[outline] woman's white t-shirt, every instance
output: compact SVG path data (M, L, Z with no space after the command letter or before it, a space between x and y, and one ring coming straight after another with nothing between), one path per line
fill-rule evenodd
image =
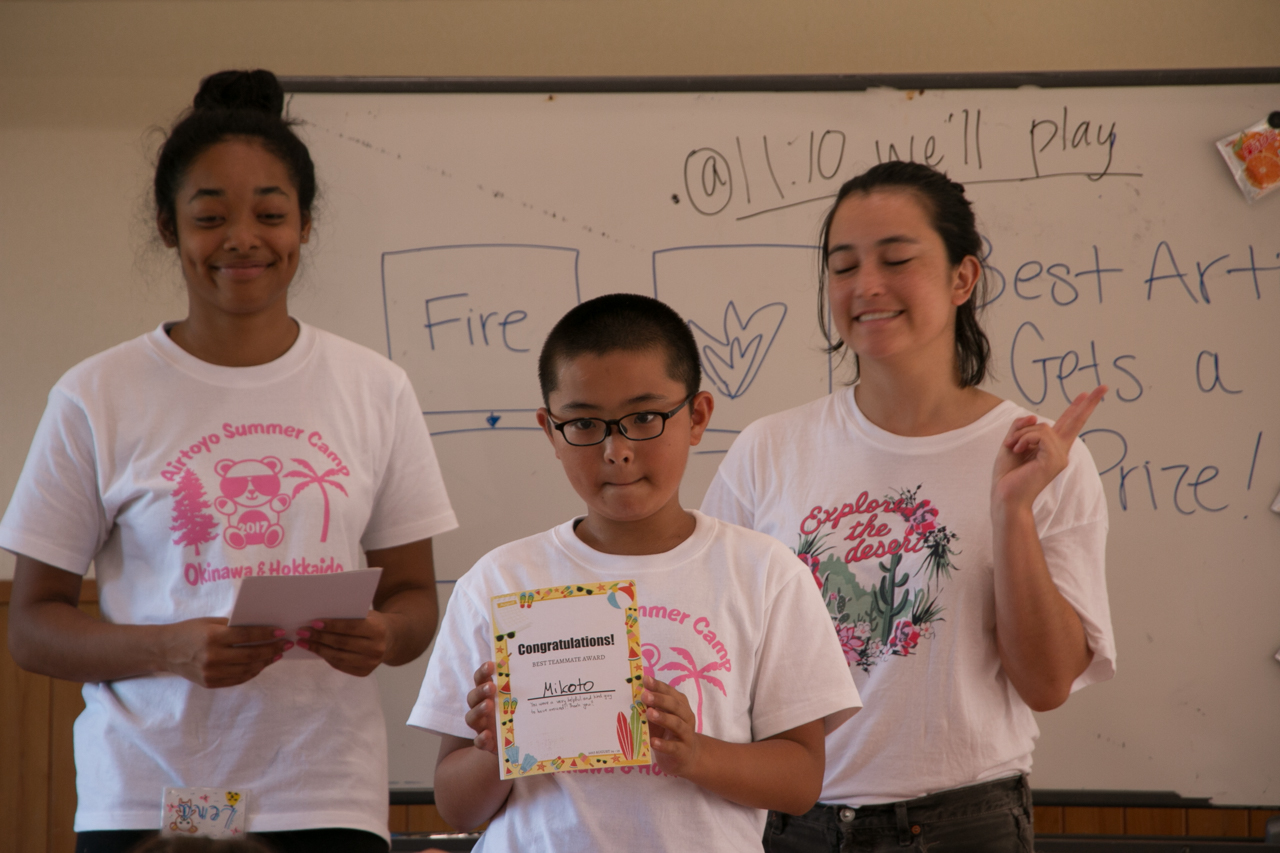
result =
M704 734L737 744L760 740L822 718L828 731L843 723L861 704L806 570L785 547L770 538L695 512L695 533L671 551L645 556L609 555L590 548L575 535L573 521L491 551L459 580L450 600L409 725L470 740L474 734L464 721L475 670L492 658L490 599L496 595L552 586L635 579L645 672L684 692ZM476 850L492 853L507 851L738 851L759 850L767 813L731 802L692 783L647 766L561 772L516 779L507 802L490 823Z
M172 342L163 327L97 355L71 369L54 387L12 500L0 526L0 546L79 575L95 564L103 620L120 624L166 624L193 618L228 616L243 576L329 573L358 568L362 550L389 548L429 537L457 527L421 411L404 371L370 350L301 323L299 337L287 353L266 365L240 368L220 367L196 359ZM255 832L343 826L388 835L385 730L376 683L339 672L318 659L275 663L244 685L210 690L168 673L83 686L86 707L75 723L79 831L158 827L165 786L246 788L250 791L249 829Z
M990 487L996 453L1013 420L1031 413L1007 401L964 428L929 437L902 437L878 428L861 415L851 387L809 404L758 420L742 432L723 461L702 505L703 512L770 534L793 549L808 566L867 707L852 721L829 735L822 803L858 805L897 801L1027 771L1038 730L1032 713L1003 672L996 644ZM1104 572L1107 513L1105 498L1092 458L1082 442L1074 442L1067 467L1036 499L1033 511L1050 573L1058 589L1080 616L1094 658L1072 690L1113 676L1115 652Z

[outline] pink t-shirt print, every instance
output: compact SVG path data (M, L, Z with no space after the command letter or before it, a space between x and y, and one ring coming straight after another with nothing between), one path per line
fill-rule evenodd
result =
M262 545L273 549L283 541L285 531L278 518L292 505L291 496L281 493L280 473L284 467L282 462L274 456L266 456L259 459L238 460L221 458L215 465L215 472L220 478L220 495L214 502L214 510L226 517L223 538L229 547L240 551L249 545Z

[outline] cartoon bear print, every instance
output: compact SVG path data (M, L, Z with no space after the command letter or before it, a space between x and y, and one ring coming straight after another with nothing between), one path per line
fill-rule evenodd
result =
M223 539L231 548L239 550L249 545L259 544L271 548L278 546L284 538L284 529L279 522L279 516L292 504L291 497L281 492L280 473L284 465L274 455L258 459L239 460L221 459L215 465L215 472L221 478L220 487L221 494L214 502L214 509L226 517Z

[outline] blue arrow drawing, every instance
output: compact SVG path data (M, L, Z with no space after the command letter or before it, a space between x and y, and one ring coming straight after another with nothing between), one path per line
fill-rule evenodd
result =
M485 419L488 424L490 428L495 428L501 417L495 413L491 412Z
M734 302L730 301L725 310L723 322L723 338L711 333L691 319L688 323L698 345L706 378L724 396L734 399L745 394L758 374L785 318L787 308L784 303L769 303L753 311L744 322Z

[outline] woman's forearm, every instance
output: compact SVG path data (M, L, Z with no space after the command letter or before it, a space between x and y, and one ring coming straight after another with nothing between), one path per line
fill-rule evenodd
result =
M388 644L384 663L394 666L406 664L415 660L425 651L434 635L438 621L438 606L434 591L411 590L400 593L388 600L377 609L386 617L388 628Z
M395 666L406 664L418 658L426 649L434 636L438 622L438 605L434 575L432 543L430 538L391 548L374 550L367 552L368 565L382 568L383 572L374 604L375 609L386 617L388 631L386 652L382 662Z
M1079 616L1058 590L1049 572L1031 509L993 512L993 544L996 616L996 639L1003 667L1022 698L1035 711L1051 710L1065 702L1073 682L1087 667L1092 657Z
M11 654L20 667L31 672L72 681L87 682L109 681L151 674L164 669L164 626L115 625L98 620L69 604L58 602L40 602L16 608L11 605L8 637Z
M44 675L80 682L102 682L166 672L177 674L197 684L212 688L236 685L255 677L263 668L278 659L283 650L283 630L267 626L227 628L225 619L212 618L194 619L163 625L121 625L98 620L78 608L82 577L19 554L10 603L8 639L12 656L22 668Z

